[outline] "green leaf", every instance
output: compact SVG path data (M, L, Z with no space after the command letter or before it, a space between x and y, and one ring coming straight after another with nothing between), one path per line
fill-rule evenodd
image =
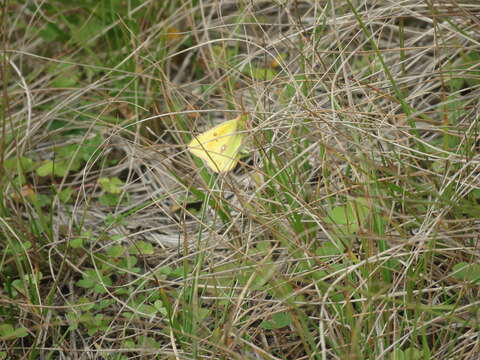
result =
M99 201L102 205L107 206L115 206L119 203L120 199L119 195L106 193L99 197Z
M266 265L261 268L257 268L254 272L254 276L253 280L250 285L252 290L259 290L263 288L275 275L277 271L277 267L272 264L270 265ZM252 271L247 271L243 274L243 279L239 279L242 283L246 284L251 276Z
M85 278L87 279L81 279L77 281L76 285L83 288L88 289L93 288L95 284L95 281L91 279Z
M69 202L71 198L73 193L73 189L71 187L67 187L63 189L58 193L59 199L63 204L65 204Z
M17 157L11 158L8 159L3 162L3 165L6 171L17 174L15 173L19 172L16 170L22 170L25 172L33 171L34 163L32 159L22 156L18 158Z
M81 166L81 161L77 159L72 160L74 161L68 160L59 161L55 162L54 171L55 176L60 177L64 177L68 175L69 171L77 171Z
M131 248L130 250L131 254L151 255L154 254L154 249L152 244L148 242L142 241L137 241Z
M156 314L158 311L155 307L147 304L139 304L136 308L136 310L140 313L142 313L138 315L150 317Z
M43 276L44 275L40 272L32 274L33 273L31 273L23 275L22 279L17 279L13 281L12 280L11 286L13 289L17 291L22 293L26 293L28 289L27 290L28 287L38 285Z
M82 297L78 299L77 304L77 305L81 305L79 308L83 311L88 311L94 308L95 307L95 303L90 299L86 297Z
M162 267L158 270L158 273L169 276L170 275L174 273L174 269L171 267L167 265Z
M55 24L53 23L47 23L42 30L41 30L39 34L42 39L46 42L49 43L54 41L58 39L59 38L63 37L64 32Z
M112 299L103 299L96 303L95 304L94 306L96 311L100 311L104 309L109 307L110 306L114 303L114 300Z
M97 134L95 137L84 142L81 146L79 153L80 158L85 161L85 162L89 160L94 153L98 150L102 143L102 138L100 134Z
M315 254L318 256L332 256L339 255L343 254L344 250L344 246L342 244L338 244L338 245L328 242L319 247L315 250Z
M243 73L250 76L254 79L260 81L270 81L274 79L277 74L277 71L271 68L267 68L257 67L249 65L245 67L242 71L242 73Z
M79 314L76 312L75 312L71 311L73 312L68 312L66 315L69 325L68 329L70 330L74 330L78 329L79 321Z
M87 333L91 336L95 335L97 332L101 331L105 331L108 327L109 322L108 321L102 314L98 314L94 316L89 313L85 313L80 316L80 320L82 323L87 329Z
M199 321L201 322L205 320L211 313L212 312L211 309L207 308L199 308L198 310L197 308L196 316L198 320ZM166 313L167 312L165 308L165 313Z
M7 323L5 324L0 324L0 336L3 337L8 336L13 333L14 329L12 325Z
M41 177L43 177L48 176L53 174L53 169L54 165L53 161L49 160L47 160L38 168L36 170L36 174Z
M154 339L150 337L143 336L139 336L138 339L138 347L142 349L158 349L161 347L161 343L158 342Z
M345 268L345 264L341 263L333 263L335 264L330 264L327 269L323 270L316 270L312 273L312 277L316 280L320 280L328 275Z
M126 319L130 321L134 320L138 318L137 315L131 312L127 311L123 311L122 314L122 316Z
M329 211L328 215L323 220L328 223L334 224L342 231L346 233L354 233L360 228L360 224L364 223L367 218L369 214L370 210L368 206L367 200L363 198L358 198L349 202L345 205L335 207Z
M448 87L451 93L452 92L456 92L462 89L465 81L464 80L463 78L453 77L446 81L447 88Z
M480 283L480 264L469 264L465 262L461 262L454 265L452 270L452 276L459 280L476 283Z
M261 241L255 244L257 245L255 246L258 251L258 254L264 254L268 253L271 249L272 245L270 241Z
M109 178L103 177L98 180L98 182L101 188L105 191L110 194L120 194L122 190L122 186L125 184L117 177L115 177Z
M20 327L21 328L16 328L13 333L13 337L16 338L22 338L28 336L28 332L26 328Z
M79 78L77 74L73 73L65 73L63 74L58 76L52 81L51 86L54 88L70 88L75 86L78 82Z
M123 255L125 251L125 249L123 246L119 245L115 245L110 247L107 249L107 255L111 256L109 257L117 258Z
M41 177L54 175L58 177L63 177L67 175L70 170L77 171L81 165L79 161L74 161L70 164L70 160L61 160L55 162L51 160L46 160L36 171L37 175Z
M480 189L474 189L476 190L472 190L473 197L477 200L480 200Z
M20 255L25 253L27 250L31 248L32 244L30 241L22 241L21 243L17 242L13 242L9 244L9 245L6 249L7 253L17 255L15 256L20 256Z
M389 358L389 360L422 360L423 358L422 352L415 348L411 347L404 350L399 349L395 349L391 354Z
M70 247L75 249L77 248L81 248L83 245L84 239L82 238L76 238L69 241L69 245Z
M163 305L162 301L161 300L157 300L154 302L154 306L157 310L159 312L163 315L166 316L168 315L168 311L167 310Z
M107 292L105 287L107 286L111 286L112 284L112 282L110 278L105 276L102 276L102 278L101 282L96 283L93 289L93 291L99 294L104 294Z
M36 171L37 175L42 177L54 175L58 177L64 177L71 171L78 171L81 167L83 163L82 156L81 145L77 144L72 144L57 148L55 151L56 156L55 160L46 160ZM71 194L72 190L66 190L62 197L68 201Z
M106 293L105 286L112 286L112 281L108 276L104 276L97 273L95 269L87 269L84 274L81 280L77 281L76 285L88 289L93 289L93 291L97 293L102 294Z
M270 321L268 320L264 320L260 325L262 328L270 330L283 328L284 327L288 326L292 323L292 319L290 313L286 312L283 312L279 313L275 313L272 317Z
M83 46L93 38L102 32L105 26L100 20L93 16L89 19L88 23L82 23L79 28L74 30L72 33L72 37L76 40Z
M57 148L55 149L55 153L62 159L71 159L77 152L78 154L79 148L82 146L79 144L68 144L70 145L65 145Z
M20 173L13 179L12 184L13 185L18 188L19 188L23 187L26 183L26 179L25 175ZM7 177L5 176L1 178L0 179L0 183L6 183L7 181Z
M132 349L136 348L137 345L136 344L133 340L126 340L122 343L121 347L125 349Z
M119 267L126 269L128 269L130 271L135 272L137 273L141 271L141 269L137 267L135 267L138 261L137 257L128 255L121 258L119 263Z
M282 104L286 104L290 102L293 99L297 92L295 86L291 85L292 84L287 84L284 88L280 96L280 100Z
M82 246L87 242L91 240L93 235L90 231L86 231L82 233L79 238L75 238L71 240L70 241L70 246L73 248L78 248Z
M65 64L54 64L51 68L49 73L56 74L55 78L51 81L51 86L57 88L68 88L73 87L78 84L80 76L79 72L77 67L69 64Z
M44 194L36 194L34 198L32 200L37 203L40 207L47 207L51 205L52 201L52 200L51 196Z
M26 329L22 327L16 328L15 328L10 324L0 324L0 336L3 340L10 339L14 339L21 338L29 335Z

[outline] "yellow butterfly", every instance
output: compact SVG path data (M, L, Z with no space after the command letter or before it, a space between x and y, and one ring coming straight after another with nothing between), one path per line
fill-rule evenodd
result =
M236 118L225 122L197 136L189 143L188 148L191 153L205 161L208 166L214 171L219 173L223 172L227 172L233 169L239 161L239 153L245 133L238 132L244 129L245 115L241 115Z

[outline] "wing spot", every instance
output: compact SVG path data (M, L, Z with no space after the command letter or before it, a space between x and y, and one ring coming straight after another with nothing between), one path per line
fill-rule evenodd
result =
M226 150L226 146L224 145L222 145L220 150L222 153Z

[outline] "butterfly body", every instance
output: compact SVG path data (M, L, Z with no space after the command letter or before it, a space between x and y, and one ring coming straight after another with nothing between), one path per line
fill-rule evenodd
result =
M232 120L227 121L216 126L197 136L189 143L188 148L191 153L205 161L208 166L215 172L227 172L233 169L236 165L239 159L239 153L245 134L240 132L243 128L244 116L240 116Z

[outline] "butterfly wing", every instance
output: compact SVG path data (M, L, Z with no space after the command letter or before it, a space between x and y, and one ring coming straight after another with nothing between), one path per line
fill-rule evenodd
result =
M238 161L239 157L239 152L244 134L237 133L240 117L225 122L199 135L191 141L188 147L189 151L193 154L204 160L211 169L216 172L226 172L232 170Z

